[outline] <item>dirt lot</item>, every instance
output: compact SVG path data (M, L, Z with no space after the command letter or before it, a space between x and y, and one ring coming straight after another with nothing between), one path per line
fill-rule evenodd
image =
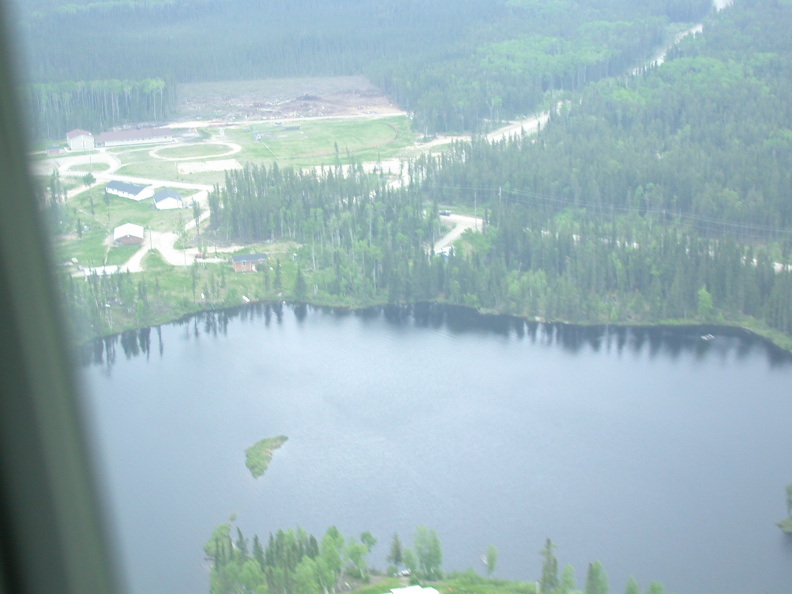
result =
M383 115L399 111L378 89L363 76L328 77L216 82L206 83L188 83L177 85L178 103L177 120L220 119L227 121L254 119L283 119L287 118L356 115Z

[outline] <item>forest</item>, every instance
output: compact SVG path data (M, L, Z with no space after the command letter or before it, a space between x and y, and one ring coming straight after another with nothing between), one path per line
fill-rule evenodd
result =
M745 325L787 345L792 334L792 272L788 267L792 228L789 193L792 182L792 107L790 90L792 7L772 0L743 0L708 25L707 34L682 45L661 68L593 83L558 110L538 137L520 136L492 144L477 138L434 157L421 157L407 164L409 185L395 189L357 165L306 171L252 164L231 173L209 194L210 223L202 235L204 242L290 242L296 256L240 286L227 286L224 271L195 265L184 282L193 284L178 300L180 311L236 304L244 292L259 300L288 299L356 307L379 304L436 301L544 320L583 323L701 323ZM93 279L83 284L66 278L64 292L81 321L97 336L113 331L104 304L112 303L132 314L135 325L155 322L166 298L149 280L121 275L116 279ZM481 232L467 231L451 253L433 255L428 248L443 233L440 205L450 205L483 216Z
M320 540L300 528L270 534L266 547L256 534L251 545L238 526L234 536L231 522L217 526L203 549L211 565L210 590L211 594L229 594L242 591L259 594L331 594L354 587L355 591L376 594L407 584L416 585L448 586L449 591L468 594L486 591L498 594L609 594L608 575L599 561L593 561L588 566L584 590L578 590L573 566L567 565L559 574L559 563L555 553L556 546L549 537L540 552L543 561L541 576L527 582L515 582L489 579L497 565L497 548L490 544L484 557L487 578L471 570L446 574L442 570L442 547L436 532L422 525L417 527L412 537L412 547L406 546L396 532L391 539L386 560L390 564L385 574L376 571L377 581L373 580L367 557L379 541L369 532L346 537L333 525ZM646 594L664 594L665 590L660 582L654 581L647 587ZM626 594L641 594L641 588L632 576L627 583Z
M404 108L415 114L417 129L426 132L486 129L495 121L534 111L550 90L581 90L587 83L620 73L645 59L669 32L669 23L692 22L711 10L708 0L483 0L479 2L392 0L274 1L265 4L251 0L176 0L142 2L18 2L18 33L30 56L21 70L28 75L23 95L35 139L60 139L69 128L90 128L96 132L124 123L166 119L178 103L178 83L322 75L364 74Z

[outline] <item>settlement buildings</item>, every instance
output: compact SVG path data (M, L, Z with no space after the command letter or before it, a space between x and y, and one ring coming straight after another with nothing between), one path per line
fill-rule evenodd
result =
M144 229L142 226L132 223L127 223L114 228L113 240L116 245L139 245L143 243L144 239Z
M260 253L258 254L236 255L232 257L232 262L235 272L253 272L257 271L257 267L266 265L268 260L268 254Z
M66 137L69 149L73 151L82 151L94 149L95 145L95 142L91 132L79 129L68 131Z
M152 187L145 187L140 185L119 181L111 181L106 185L105 190L106 193L138 201L152 197L154 193Z
M67 132L66 137L69 148L73 151L82 151L89 150L99 147L111 147L144 144L152 144L174 142L174 131L169 128L135 128L103 133L94 138L90 131L78 129Z
M180 194L174 190L166 189L162 189L154 194L154 200L155 208L159 210L179 209L183 207L183 200Z
M146 144L165 143L174 141L173 131L169 128L138 128L102 133L96 137L95 141L96 147L109 147L142 144Z

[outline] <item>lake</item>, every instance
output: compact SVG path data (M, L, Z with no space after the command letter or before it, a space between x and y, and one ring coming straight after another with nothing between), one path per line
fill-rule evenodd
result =
M499 549L495 577L535 581L541 576L540 550L548 536L556 543L560 567L571 562L582 589L589 561L599 559L609 575L612 593L622 592L630 574L645 588L655 579L677 594L787 593L792 585L792 541L773 524L785 516L785 485L792 482L792 366L788 357L747 333L709 328L628 329L540 324L432 305L348 312L305 307L273 309L259 305L197 316L175 324L98 341L84 350L85 407L130 592L208 592L208 575L202 548L214 528L232 515L247 537L300 526L320 537L331 524L350 536L369 530L380 540L369 560L382 570L394 531L406 542L419 524L436 530L443 546L444 570L485 569L480 557L491 543ZM254 480L244 464L244 450L259 439L280 434L289 436L263 477Z

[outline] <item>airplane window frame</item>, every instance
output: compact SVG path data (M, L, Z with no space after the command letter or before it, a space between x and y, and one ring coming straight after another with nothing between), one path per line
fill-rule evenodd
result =
M101 501L95 483L80 412L75 369L67 344L65 327L58 304L50 253L29 178L22 115L17 97L13 38L9 24L9 6L0 2L0 592L71 593L110 593L120 591Z

